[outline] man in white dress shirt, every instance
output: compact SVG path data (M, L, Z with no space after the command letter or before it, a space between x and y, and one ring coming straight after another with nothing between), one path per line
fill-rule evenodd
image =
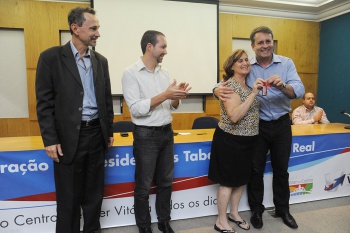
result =
M151 218L149 210L149 191L151 187L151 183L153 178L157 187L156 200L156 211L158 218L158 229L164 233L172 233L174 232L169 223L170 219L170 206L174 165L174 143L173 132L171 124L172 121L171 110L177 109L180 103L180 99L186 98L190 89L188 82L177 84L175 80L170 84L169 75L167 70L159 64L167 53L167 42L164 34L160 32L150 30L145 32L141 40L141 47L143 54L139 60L124 71L122 80L123 94L131 114L132 122L135 124L133 134L134 138L133 147L133 153L136 162L135 173L135 180L134 203L136 224L139 228L139 233L147 233L152 232L151 225Z

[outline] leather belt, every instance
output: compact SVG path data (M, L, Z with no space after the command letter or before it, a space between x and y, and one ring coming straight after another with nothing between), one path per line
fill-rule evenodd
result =
M81 121L81 126L87 126L85 127L91 126L98 125L100 122L98 117L97 119L93 119L86 121Z
M270 121L270 123L279 122L284 120L288 118L290 118L289 115L289 113L288 113L284 115L283 115L277 119L275 120L266 121L261 119L260 120L260 121L269 123Z
M158 131L166 131L171 129L171 124L166 124L168 125L158 126L149 126L139 125L135 125L135 127L145 128L148 129Z

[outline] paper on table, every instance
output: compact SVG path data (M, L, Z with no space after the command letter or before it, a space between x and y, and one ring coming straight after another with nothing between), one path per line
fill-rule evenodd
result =
M186 132L180 132L179 135L190 135L192 133Z

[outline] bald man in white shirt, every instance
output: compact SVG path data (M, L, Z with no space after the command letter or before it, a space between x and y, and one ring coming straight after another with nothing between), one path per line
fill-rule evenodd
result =
M294 110L292 116L292 120L293 124L297 125L300 124L321 124L330 123L328 119L327 118L325 111L321 108L316 106L315 103L315 97L313 93L309 92L308 92L304 94L303 99L303 105L300 106Z

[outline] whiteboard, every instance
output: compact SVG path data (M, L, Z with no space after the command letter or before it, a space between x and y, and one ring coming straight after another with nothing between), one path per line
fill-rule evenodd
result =
M0 118L29 118L27 85L26 62L24 32L22 29L6 29L0 28L0 50L3 55L0 58Z
M165 34L168 46L167 49L168 54L163 58L163 65L169 71L171 79L175 79L179 82L188 82L192 88L189 94L211 94L213 86L217 82L218 72L217 62L218 60L218 54L217 50L218 46L218 24L217 20L218 8L218 4L211 4L171 1L157 0L131 0L127 1L115 0L95 0L93 6L97 13L96 15L100 22L101 26L99 30L101 37L97 40L97 44L95 50L103 55L108 59L111 79L112 94L117 95L122 93L121 80L123 71L128 67L136 62L142 54L140 43L142 35L148 30L156 30Z
M246 52L249 59L250 59L255 56L255 52L253 50L251 46L251 42L250 39L234 38L233 37L232 44L232 51L234 51L238 49L242 49Z

